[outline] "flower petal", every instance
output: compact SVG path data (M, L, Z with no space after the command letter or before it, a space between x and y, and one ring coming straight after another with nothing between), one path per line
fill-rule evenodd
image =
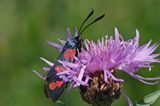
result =
M63 47L62 45L57 44L53 42L47 41L48 45L50 45L52 47L59 49L59 51L62 51Z
M43 70L47 72L49 72L51 68L45 67L43 67Z
M55 64L41 57L39 58L42 60L50 66L51 66L51 67Z
M125 98L128 102L128 104L129 106L133 106L133 105L130 99L123 90L121 87L120 91L121 93Z
M67 28L67 41L69 41L72 37L71 33L69 28Z
M32 70L32 72L33 72L39 77L44 80L46 80L46 78L44 77L39 73L35 70Z

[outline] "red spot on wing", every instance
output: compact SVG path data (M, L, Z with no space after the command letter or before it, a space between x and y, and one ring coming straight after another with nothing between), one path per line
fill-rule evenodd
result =
M63 85L63 81L61 80L57 80L55 83L54 81L49 83L49 90L54 90L58 87L61 87Z
M62 72L62 66L58 65L55 67L55 69L57 73Z
M71 50L72 49L67 49L64 54L64 58L68 60L70 58Z
M76 49L73 49L71 55L71 59L73 62L74 58L74 57L76 53Z
M60 87L63 85L63 81L61 80L57 80L56 83L57 86Z
M76 49L70 49L70 48L66 50L64 54L64 58L67 60L71 59L73 62L74 57L76 53Z
M52 83L49 83L49 88L50 90L54 90L57 86L58 85L54 82L50 82Z

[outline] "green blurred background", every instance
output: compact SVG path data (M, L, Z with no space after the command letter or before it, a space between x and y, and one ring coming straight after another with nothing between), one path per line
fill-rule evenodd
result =
M42 67L47 65L44 62L40 61L39 57L44 57L54 62L59 54L57 50L47 46L46 41L48 40L56 42L58 38L62 39L66 39L66 28L70 27L71 31L74 32L74 27L80 25L90 10L94 8L95 12L95 16L101 15L102 13L106 13L105 18L99 22L95 24L82 34L84 38L86 38L95 40L105 35L113 35L114 27L118 27L119 30L125 39L133 38L135 34L135 30L136 28L140 31L141 39L140 43L143 44L147 42L151 39L155 42L159 42L160 36L160 0L0 0L0 106L56 106L56 104L51 102L50 100L46 98L43 92L43 86L44 82L35 75L31 70L35 69L42 72ZM135 80L123 72L119 72L119 76L125 79L124 89L131 99L133 101L137 100L154 91L160 89L160 85L156 85L152 86L145 85ZM64 93L61 99L64 100L67 106L90 106L81 100L78 89L74 89L69 93ZM146 69L142 69L138 74L145 76L160 76L160 64L153 64L154 66L151 72ZM114 102L112 106L127 106L127 103L123 97L121 96L119 100ZM152 106L159 106L160 100ZM156 52L160 52L158 48Z

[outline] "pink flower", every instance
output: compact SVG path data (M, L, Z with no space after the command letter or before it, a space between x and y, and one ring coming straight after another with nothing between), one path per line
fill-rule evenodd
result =
M103 79L105 84L109 84L112 82L119 84L119 86L115 92L119 91L119 92L123 93L129 102L129 105L132 106L132 105L129 99L123 91L120 85L124 82L124 80L117 77L116 74L117 71L123 71L127 73L129 75L142 82L142 83L149 84L156 84L159 82L147 82L149 81L156 80L160 80L160 77L152 78L145 78L135 73L141 68L147 68L151 71L151 63L160 63L160 60L156 58L160 55L160 54L153 54L153 53L158 46L158 44L155 44L151 45L151 41L141 46L139 44L139 33L136 29L136 34L135 38L128 40L125 41L120 34L116 28L115 29L115 36L114 38L110 37L108 38L107 36L96 42L85 40L85 46L82 50L76 58L75 56L75 61L74 63L70 63L65 61L58 61L64 64L62 65L68 69L67 71L60 73L58 73L59 76L67 82L72 82L71 87L80 87L80 89L85 87L85 89L90 89L86 87L90 87L91 85L90 80L91 82L93 81L95 77L92 77L98 73L102 74ZM114 96L113 99L115 99ZM112 81L109 80L114 80Z
M107 36L96 42L85 40L84 45L85 47L80 49L82 50L79 52L77 57L73 57L75 61L73 62L62 61L58 60L63 66L64 71L56 74L66 82L71 82L69 89L73 87L78 87L81 91L81 95L84 101L88 103L100 105L102 103L106 103L110 104L115 100L119 98L120 94L123 94L126 99L127 99L129 106L133 106L129 98L124 92L121 85L123 84L124 80L120 78L117 77L116 72L118 71L122 71L133 77L141 82L145 84L149 84L150 85L159 83L155 80L160 80L160 77L150 78L146 78L136 74L137 70L138 72L140 68L148 68L150 72L151 70L151 63L160 63L160 60L156 58L160 55L160 53L156 54L152 54L156 49L158 46L158 44L155 44L151 45L151 41L141 46L139 44L139 33L136 29L136 34L135 38L128 40L123 40L123 38L120 34L116 28L115 29L115 34L114 39L112 36L108 38ZM62 45L51 42L48 42L49 45L56 48L60 51L62 50L64 46L66 41L60 40L59 40ZM43 58L40 58L52 67L54 64L51 62ZM72 38L69 29L67 31L67 40L71 39ZM50 69L49 67L45 67L43 68L45 71L49 71ZM42 78L45 79L45 78L35 71L33 71L37 74ZM79 34L76 30L75 35ZM155 81L157 82L148 82L150 81Z

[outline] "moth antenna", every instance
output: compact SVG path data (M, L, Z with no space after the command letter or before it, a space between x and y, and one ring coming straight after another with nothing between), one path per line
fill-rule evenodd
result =
M80 33L80 35L83 31L96 22L102 19L105 15L104 13L103 15L102 15L98 17L93 21L84 28Z
M80 32L83 26L88 19L92 16L94 12L93 8L92 7L91 11L87 17L83 22L80 27L79 32Z

